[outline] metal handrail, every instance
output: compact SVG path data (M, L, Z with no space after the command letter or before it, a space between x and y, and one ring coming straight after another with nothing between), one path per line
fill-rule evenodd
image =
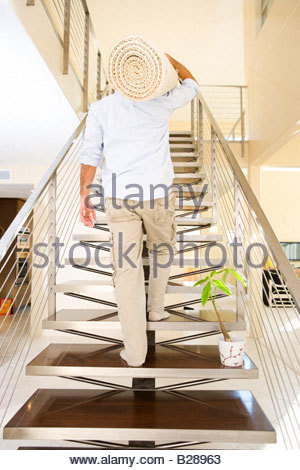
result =
M200 87L212 87L229 88L242 88L246 89L249 87L246 85L223 85L217 84L219 85L209 84L199 84Z
M105 68L103 64L101 53L90 16L86 0L79 0L76 4L70 0L40 0L43 7L52 26L56 36L60 43L63 52L62 71L63 74L68 74L70 66L82 91L82 107L84 112L86 112L89 104L95 100L100 98L101 93L101 79L102 73L106 85L108 80ZM35 0L27 1L27 6L35 6ZM80 21L83 25L83 30L80 26ZM80 12L75 6L80 7Z
M80 134L84 127L87 115L85 115L81 122L69 138L64 146L46 172L21 209L0 240L0 262L3 260L15 238L30 214L33 209L36 202L62 162L65 156L70 149L74 141Z
M226 138L227 141L230 140L230 137L233 136L233 140L235 140L234 137L235 130L239 123L241 122L242 116L239 116L239 117L234 125L232 129L229 133ZM245 115L245 109L242 114Z
M300 287L299 280L288 259L283 250L277 237L256 197L232 151L228 143L225 139L218 125L200 91L198 97L200 105L202 105L217 136L220 144L244 195L248 202L250 211L256 220L262 231L263 235L267 242L277 264L280 268L280 272L290 291L295 302L298 312L300 312Z

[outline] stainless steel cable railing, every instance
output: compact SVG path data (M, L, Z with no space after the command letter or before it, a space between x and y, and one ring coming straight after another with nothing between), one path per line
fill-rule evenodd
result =
M47 14L62 48L63 58L62 73L67 74L71 66L82 90L82 107L83 111L87 111L89 104L100 98L107 83L107 79L101 55L90 18L89 11L85 0L40 0ZM30 5L35 5L33 1Z
M58 236L64 242L65 250L70 239L79 209L79 156L85 122L84 118L24 205L0 241L0 274L4 280L0 286L1 296L6 299L10 298L13 287L15 289L12 303L13 315L0 315L0 410L4 413L10 402L37 330L40 326L42 318L55 310L55 300L54 287L57 270L55 242ZM15 287L16 283L15 270L18 258L24 254L27 262L27 269L20 283ZM18 237L19 233L29 233L26 247L18 248ZM45 265L41 264L41 260L46 260Z
M63 259L70 244L74 227L79 215L79 196L80 184L79 173L80 165L79 158L86 118L86 114L83 119L23 206L0 240L0 271L1 281L0 290L4 303L0 310L0 423L4 420L31 349L32 343L41 327L41 320L56 312L56 296L54 291L59 268L59 261ZM16 275L16 268L20 257L25 258L27 265L26 273ZM3 314L5 301L13 297L12 303L13 315ZM18 237L26 235L27 240L26 244L20 245ZM102 93L102 97L111 93L110 87L106 86ZM57 249L57 242L62 243L63 249Z
M218 226L223 238L223 245L231 265L242 271L248 279L248 287L247 291L237 286L236 293L236 311L239 318L246 318L251 339L254 343L263 373L262 380L268 388L271 401L283 442L287 448L300 448L300 380L299 376L300 338L299 332L300 320L300 283L253 192L204 98L199 93L199 99L195 101L192 111L194 135L197 140L204 167L211 190L215 214L218 214Z
M201 85L200 88L201 93L213 115L225 139L231 142L240 142L241 146L241 156L244 157L245 153L245 142L247 139L247 86L237 85Z
M300 290L299 281L232 152L226 140L245 140L245 87L237 87L238 94L226 91L226 100L216 88L212 96L205 92L209 105L201 94L192 104L192 129L199 153L202 158L213 201L212 212L213 217L218 217L218 225L230 264L238 266L248 279L247 291L237 284L235 297L237 320L247 320L250 337L255 346L263 374L260 379L266 385L283 441L287 448L300 448L299 383L299 361ZM54 289L58 271L55 244L57 236L64 244L64 249L59 253L62 260L70 240L79 210L79 155L85 118L70 138L39 184L28 199L0 241L0 272L4 279L1 286L1 297L9 299L14 288L13 306L15 315L0 315L0 420L3 421L12 400L42 319L56 312L56 302ZM102 64L100 52L95 39L85 0L41 0L63 48L63 72L67 74L69 65L74 70L83 92L83 109L87 109L88 104L110 92ZM27 263L27 269L17 280L14 274L20 255ZM20 247L18 237L28 232L28 245ZM44 267L40 267L41 258L48 260ZM239 243L235 248L232 244L233 240Z

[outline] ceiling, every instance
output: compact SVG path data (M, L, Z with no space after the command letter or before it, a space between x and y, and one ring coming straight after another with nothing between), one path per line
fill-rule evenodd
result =
M30 184L14 184L7 183L3 184L0 184L0 198L12 198L25 199L25 200L29 197L31 193L34 188L34 185Z

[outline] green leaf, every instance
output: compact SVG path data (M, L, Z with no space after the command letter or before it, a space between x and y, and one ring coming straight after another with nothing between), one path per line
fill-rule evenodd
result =
M229 270L227 267L225 270L224 268L224 273L222 277L222 282L223 280L224 284L226 283L229 272Z
M200 280L196 282L193 286L197 286L202 284L208 280L209 279L208 276L204 279Z
M213 282L217 287L231 297L232 293L230 290L222 280L213 280Z
M246 288L247 284L243 275L242 274L237 272L233 269L231 269L231 271L236 278L237 278Z
M211 282L209 281L205 287L203 289L201 298L202 304L204 307L207 302L211 294Z
M215 270L213 270L210 274L210 278L211 278L215 275L217 271Z
M216 271L216 274L220 274L224 272L224 270L225 272L227 268L228 269L227 267L226 269L221 269L223 270Z

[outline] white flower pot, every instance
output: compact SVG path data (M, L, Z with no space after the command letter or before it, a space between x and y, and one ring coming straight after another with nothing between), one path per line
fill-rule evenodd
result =
M226 366L233 367L237 367L242 366L244 357L245 345L246 339L242 337L232 337L232 342L226 342L223 338L219 338L219 345L220 359L222 364Z

